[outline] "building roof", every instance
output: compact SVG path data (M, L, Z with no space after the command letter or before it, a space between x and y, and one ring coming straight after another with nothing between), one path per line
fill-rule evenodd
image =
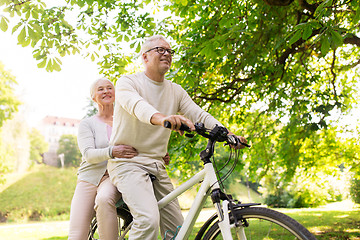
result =
M51 125L68 126L77 126L80 122L82 120L76 119L66 118L54 116L47 116L42 120L43 124L47 125Z

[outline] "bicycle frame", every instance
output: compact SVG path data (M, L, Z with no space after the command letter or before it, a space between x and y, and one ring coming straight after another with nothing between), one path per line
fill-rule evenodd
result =
M203 169L188 180L159 201L158 203L159 209L163 208L165 206L170 202L176 198L196 184L200 183L202 181L200 188L188 213L184 221L183 225L177 235L175 239L178 240L187 239L190 235L197 218L201 211L206 199L209 195L209 189L213 190L219 188L218 181L212 163L206 163ZM219 218L224 219L224 215L222 210L220 206L216 206ZM229 223L223 225L222 233L230 232L230 228ZM232 239L231 234L230 234L230 238L224 236L224 239ZM226 209L225 213L227 213L228 208L226 204ZM225 227L228 227L228 231L226 231Z

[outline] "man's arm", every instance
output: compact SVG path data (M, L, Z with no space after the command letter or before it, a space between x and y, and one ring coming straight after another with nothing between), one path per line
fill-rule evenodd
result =
M122 76L117 82L115 87L116 93L115 92L116 100L116 104L118 104L127 112L142 122L150 124L151 116L155 113L160 112L156 109L143 98L136 89L132 80L127 76Z

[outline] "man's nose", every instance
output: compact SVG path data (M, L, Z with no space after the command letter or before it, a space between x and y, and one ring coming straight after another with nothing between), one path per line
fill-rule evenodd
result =
M166 49L163 55L170 55L171 57L171 53L170 50L168 50Z

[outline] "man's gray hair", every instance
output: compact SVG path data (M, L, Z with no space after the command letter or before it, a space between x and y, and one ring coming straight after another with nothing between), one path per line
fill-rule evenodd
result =
M163 40L169 43L167 39L162 35L154 35L152 36L147 39L146 39L141 48L141 52L140 53L141 55L145 52L150 49L151 43L158 40Z
M111 84L114 88L114 85L109 79L105 78L100 78L96 80L91 84L90 91L91 100L92 99L95 97L96 85L100 80L106 80L110 82L108 83L112 83Z

